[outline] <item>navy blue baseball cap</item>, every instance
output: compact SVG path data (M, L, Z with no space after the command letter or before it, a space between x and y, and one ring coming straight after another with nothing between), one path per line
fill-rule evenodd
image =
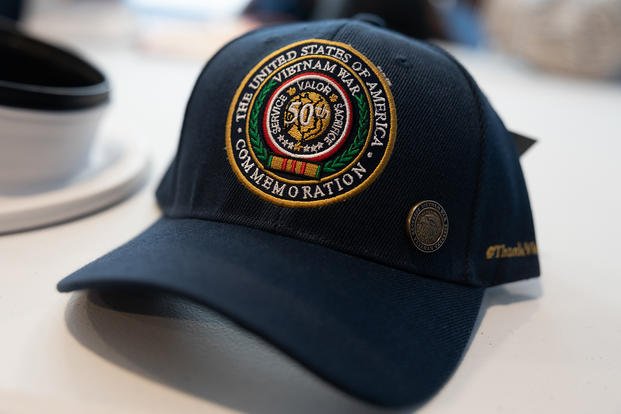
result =
M164 216L136 238L63 279L57 288L64 292L80 289L153 289L176 293L212 308L275 345L318 376L353 395L376 404L395 407L420 404L434 394L456 369L470 337L486 287L538 276L539 268L531 210L515 141L467 72L444 50L360 20L336 20L262 28L239 38L222 48L202 70L187 106L178 151L156 193Z

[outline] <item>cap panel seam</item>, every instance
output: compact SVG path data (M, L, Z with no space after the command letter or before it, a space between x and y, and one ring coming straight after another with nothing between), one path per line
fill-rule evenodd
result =
M343 29L348 26L351 22L346 20L334 33L330 38L329 40L330 40L334 41L336 37L340 34Z
M455 65L467 82L473 98L476 101L479 127L479 161L477 164L477 169L475 187L475 192L472 203L472 209L468 232L469 236L467 240L464 262L464 275L470 283L475 283L475 275L472 263L472 252L474 235L473 232L478 213L481 196L481 183L484 172L483 167L486 138L487 125L484 121L484 111L481 99L476 83L462 65L451 55L443 49L433 44L428 43L433 49L439 52L448 59Z

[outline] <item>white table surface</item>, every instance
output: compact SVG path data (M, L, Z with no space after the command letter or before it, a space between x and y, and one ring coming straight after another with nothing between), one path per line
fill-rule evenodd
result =
M152 150L154 166L149 184L130 200L94 215L54 227L0 237L0 412L160 413L173 412L373 412L377 410L349 397L321 382L287 357L207 309L176 298L166 298L158 308L141 314L124 307L103 306L101 297L89 293L59 294L54 287L60 278L136 235L159 216L152 192L175 150L186 100L203 62L197 59L177 60L138 53L129 47L98 39L68 37L64 40L80 48L107 71L114 86L114 100L103 127L104 134L117 134L146 143ZM421 408L422 413L621 413L621 217L621 89L619 85L556 77L533 71L501 56L452 48L454 52L475 77L509 127L540 140L522 160L534 210L542 270L542 278L489 289L471 345L454 376L432 400ZM40 31L48 27L38 22L32 26Z

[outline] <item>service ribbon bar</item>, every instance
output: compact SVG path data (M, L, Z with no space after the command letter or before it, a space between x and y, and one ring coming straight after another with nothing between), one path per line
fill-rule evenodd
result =
M268 162L268 168L275 170L313 178L318 178L320 171L320 165L303 161L276 156L271 156Z

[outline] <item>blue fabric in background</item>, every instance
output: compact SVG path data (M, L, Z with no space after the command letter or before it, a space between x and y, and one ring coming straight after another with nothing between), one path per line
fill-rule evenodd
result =
M471 6L460 1L445 1L447 2L438 1L436 9L441 19L448 40L474 47L481 46L486 44L486 39L485 32L482 25L481 17L476 9ZM446 2L446 6L441 4Z

